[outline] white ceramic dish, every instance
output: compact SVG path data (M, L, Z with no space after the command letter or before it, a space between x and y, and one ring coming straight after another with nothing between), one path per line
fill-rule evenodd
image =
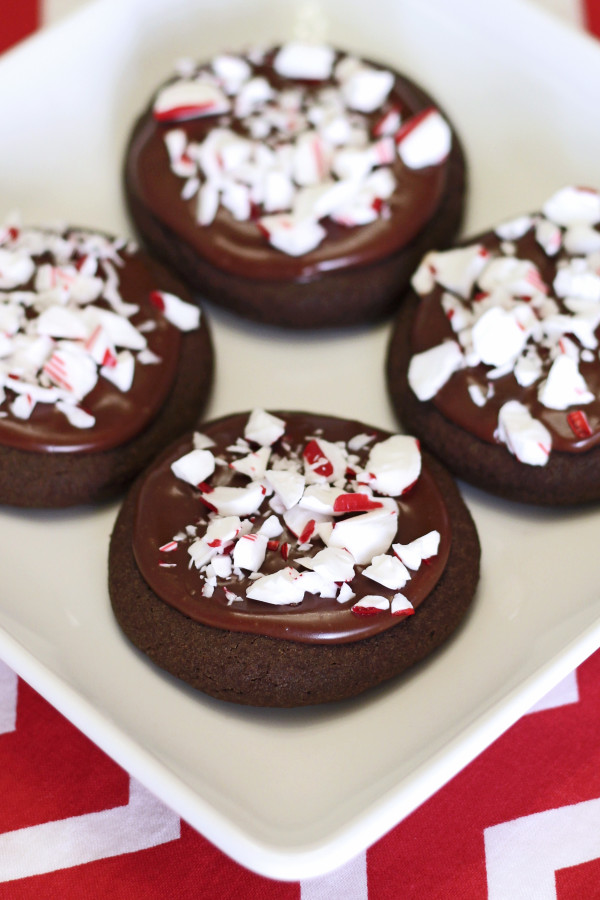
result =
M333 869L373 842L447 781L565 674L600 645L600 562L597 551L598 509L552 513L506 504L465 488L483 543L483 575L476 606L459 634L441 652L401 680L356 701L321 709L283 712L240 709L196 695L151 667L122 637L111 617L105 585L107 546L116 506L52 514L0 510L2 593L0 604L0 655L103 748L224 851L249 868L281 880L303 878ZM387 61L412 74L440 98L462 134L471 165L469 231L538 206L547 194L568 182L597 184L600 122L593 114L600 91L600 50L589 40L517 0L491 5L472 0L375 0L367 7L358 0L262 0L213 4L205 0L102 0L33 40L0 61L0 119L4 124L0 152L2 214L19 207L28 223L57 218L127 232L119 185L122 150L132 118L177 55L206 56L220 48L308 33ZM210 308L218 362L211 416L254 406L301 408L357 416L382 427L395 427L385 392L383 364L389 326L344 333L289 335L239 322Z

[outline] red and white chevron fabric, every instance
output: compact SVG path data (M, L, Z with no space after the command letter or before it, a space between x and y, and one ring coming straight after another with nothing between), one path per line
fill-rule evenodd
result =
M375 845L335 873L298 883L280 883L252 874L223 855L105 755L6 666L0 668L0 900L80 899L84 898L206 900L486 900L591 900L600 897L600 746L598 716L600 705L600 650L445 787Z
M204 900L487 900L594 900L600 893L600 650L431 799L367 851L335 873L295 884L270 881L247 871L223 855L104 754L8 668L0 662L0 900L82 900L109 897L113 900ZM34 0L2 0L0 7L0 52L30 33L45 19L44 8ZM571 16L600 36L600 0L589 0Z

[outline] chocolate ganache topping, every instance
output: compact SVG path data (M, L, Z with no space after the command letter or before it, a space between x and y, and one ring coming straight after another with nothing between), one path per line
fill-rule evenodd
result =
M135 194L149 211L211 264L226 272L250 278L296 280L335 269L372 263L405 247L434 216L446 188L452 136L450 126L424 93L393 71L328 47L291 43L276 49L218 56L206 64L180 63L179 74L157 92L150 110L138 122L130 148L126 176Z
M548 199L540 213L514 219L456 249L428 254L413 277L413 287L420 297L411 337L412 356L408 375L411 388L420 400L432 402L447 418L486 442L502 442L523 464L546 465L551 451L583 452L600 444L600 194L590 189L566 187Z
M169 394L177 369L182 331L199 327L199 309L176 296L158 289L155 272L146 256L123 240L85 230L7 227L0 228L0 444L30 451L82 452L104 450L125 443L153 420Z
M133 540L134 555L141 573L156 595L192 619L217 628L310 643L342 643L360 640L396 625L424 601L440 579L448 558L451 538L449 518L441 493L421 457L418 442L412 437L390 434L352 421L302 413L272 413L256 410L210 422L201 433L180 441L144 476L137 501Z

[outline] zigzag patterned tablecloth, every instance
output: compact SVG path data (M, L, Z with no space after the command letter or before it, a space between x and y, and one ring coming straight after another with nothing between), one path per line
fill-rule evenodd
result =
M600 897L600 736L597 711L600 707L600 650L447 785L377 843L340 870L319 878L295 883L276 882L257 876L231 861L118 766L1 662L0 668L0 900L38 900L42 898L83 898L196 900L202 898L249 900L488 900L592 900ZM3 0L0 30L0 52L33 32L47 16L43 8L30 0ZM561 7L596 34L600 34L600 3L590 0L584 10Z

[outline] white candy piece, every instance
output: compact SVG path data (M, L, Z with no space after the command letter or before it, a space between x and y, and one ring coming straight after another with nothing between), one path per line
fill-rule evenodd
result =
M296 605L301 602L304 596L305 590L299 573L291 567L287 567L274 573L259 577L245 593L248 598L274 605Z
M316 185L325 179L329 173L331 150L318 132L312 131L307 131L300 134L297 138L294 146L293 159L293 178L297 185L304 186Z
M374 557L370 565L363 570L363 574L367 577L388 588L395 590L401 589L410 579L410 574L406 566L395 556L391 556L387 554L382 554Z
M255 481L263 479L265 475L271 452L270 447L262 447L256 451L251 453L244 457L234 461L230 464L232 469L245 475Z
M439 550L440 538L440 533L435 530L423 535L408 544L394 543L392 546L392 550L407 568L413 571L417 571L424 560L429 559L437 555Z
M223 54L214 58L212 65L213 70L219 79L223 81L227 94L236 93L244 82L250 77L251 69L249 65L245 60L238 56Z
M509 241L517 240L525 235L533 225L533 220L531 216L524 215L502 223L495 228L495 232L502 240Z
M206 181L200 188L198 192L196 215L196 219L199 225L206 227L214 221L219 205L220 196L219 191L215 183L211 181Z
M435 282L464 298L469 296L477 279L489 260L489 253L480 245L475 245L439 252L433 251L427 254L413 279L413 286L417 292L422 294L427 293L432 289Z
M412 169L420 169L425 167L439 164L447 158L450 152L452 141L452 135L449 125L437 110L431 109L416 118L418 122L409 121L405 135L401 137L398 146L398 154L406 166Z
M296 537L304 542L308 542L315 533L317 527L330 522L332 518L323 514L303 509L296 505L283 512L283 519L286 525Z
M535 228L536 240L548 256L554 256L560 250L563 243L563 232L559 226L542 217L536 224Z
M501 287L515 297L531 297L540 291L545 292L547 289L536 266L531 261L508 257L498 257L490 260L478 277L477 281L482 290L490 293Z
M298 563L316 572L325 580L329 582L349 582L354 576L355 572L354 568L355 562L353 556L345 549L333 547L328 547L316 553L314 557L298 558Z
M455 341L444 341L444 342L425 351L413 355L410 361L408 372L408 381L411 388L420 401L431 400L447 382L454 373L464 366L465 362L460 345Z
M392 73L386 70L378 70L361 64L350 76L343 81L341 88L343 98L350 109L365 113L373 112L384 103L394 83L394 77Z
M228 112L230 108L229 100L219 87L207 80L180 80L164 87L159 93L154 103L153 110L154 117L160 121L175 121L222 114Z
M217 555L212 558L210 564L214 576L220 578L227 579L231 577L233 566L231 557L227 555Z
M527 332L520 323L514 309L508 312L498 307L491 307L477 320L472 329L472 338L475 351L484 364L496 366L501 366L514 361L524 348L528 336Z
M220 515L226 515L249 516L258 511L265 494L265 488L258 482L252 482L246 487L217 486L209 492L203 493L203 497L206 503Z
M100 374L106 379L116 386L121 392L127 392L131 387L133 382L135 366L135 359L130 351L125 350L118 353L115 362L109 365L105 365L100 368Z
M300 500L304 491L305 483L304 477L301 473L290 470L270 470L266 472L266 481L273 489L282 503L285 509L289 509L295 506Z
M214 442L212 438L205 434L201 432L194 432L193 437L193 444L195 449L207 449L214 446Z
M406 597L402 593L398 593L392 598L390 610L392 616L404 616L414 614L414 607Z
M261 567L265 558L267 546L267 536L260 534L255 533L243 535L236 542L233 553L233 560L234 566L254 572L258 571Z
M213 557L217 555L217 549L210 547L203 539L197 539L188 547L188 553L194 565L197 569L201 569L205 565L210 562Z
M80 407L62 400L58 400L56 404L57 410L65 415L71 425L79 429L85 429L92 428L95 424L95 417Z
M104 366L114 365L117 358L117 351L108 333L99 323L89 335L84 342L84 347L97 365Z
M48 335L56 339L64 338L75 339L85 339L88 335L88 329L80 311L60 306L51 306L41 313L35 323L36 333Z
M449 292L444 292L441 299L441 304L454 332L459 333L473 324L474 318L473 314L459 299Z
M15 417L21 420L25 420L29 419L36 405L35 399L28 393L23 393L18 395L10 405L10 410Z
M594 190L569 186L560 190L547 200L543 206L544 215L558 225L565 227L582 224L593 225L600 222L600 194Z
M272 246L291 256L300 256L317 247L326 236L326 231L318 222L305 219L298 219L291 214L283 213L261 217L258 221L259 226L264 230Z
M584 259L574 258L566 265L560 267L553 282L553 286L557 296L562 298L566 297L589 300L595 303L600 301L600 275L588 268Z
M27 283L33 274L34 270L34 264L28 253L18 250L14 251L0 247L0 289L8 290Z
M327 482L333 483L344 477L347 464L347 455L344 448L334 443L321 438L315 438L306 445L303 456L304 470L307 483L311 484Z
M78 400L82 400L96 385L98 378L97 368L94 362L85 352L74 345L65 344L57 347L43 367L43 372L52 382L70 393Z
M586 224L576 224L567 229L564 238L564 244L565 248L570 254L582 256L586 256L600 251L600 232Z
M334 515L334 506L336 499L344 493L342 489L322 484L312 484L307 487L299 501L300 507L307 510L324 514L325 515Z
M547 464L552 445L551 435L541 422L533 418L526 407L518 401L512 400L504 404L499 411L497 437L519 461L531 465L543 466Z
M279 519L276 515L270 515L263 523L259 529L258 533L263 534L269 539L274 539L280 536L283 531L283 527Z
M336 598L338 603L342 604L347 603L354 599L355 595L350 586L346 581L340 587Z
M372 448L366 464L369 486L379 493L391 497L401 496L404 492L418 480L421 470L421 455L418 442L414 437L397 434L377 443Z
M294 41L286 44L278 52L274 60L273 67L278 74L291 79L324 80L330 78L335 55L334 51L330 46L313 44L299 41Z
M239 516L227 516L217 517L210 522L203 539L210 546L217 549L220 553L221 549L240 535L242 531L242 524Z
M82 314L89 328L90 335L98 325L105 329L111 344L120 348L138 351L146 348L147 341L143 334L124 316L111 311L100 308L87 306Z
M194 449L178 459L171 464L171 470L176 477L190 484L196 486L204 482L214 473L215 467L215 460L214 456L210 450Z
M513 372L518 384L523 387L528 387L535 383L541 377L542 371L542 365L541 360L537 353L533 352L529 352L520 356L515 363Z
M365 565L370 564L374 556L387 552L396 534L398 513L396 503L388 500L382 508L364 513L336 522L328 538L325 542L328 546L349 550L358 565Z
M390 608L390 600L384 596L378 595L366 595L353 605L352 611L361 614L372 614L383 611L388 611Z
M153 291L151 295L151 300L163 313L166 319L184 333L197 329L200 323L200 308L185 301L171 293L160 291Z
M584 405L594 401L594 394L589 391L585 382L578 369L576 360L565 354L561 354L554 360L546 378L538 392L538 400L549 409L563 410L574 405Z
M264 446L270 446L276 442L285 433L285 422L281 419L261 409L255 409L251 413L244 429L244 436L246 440Z

